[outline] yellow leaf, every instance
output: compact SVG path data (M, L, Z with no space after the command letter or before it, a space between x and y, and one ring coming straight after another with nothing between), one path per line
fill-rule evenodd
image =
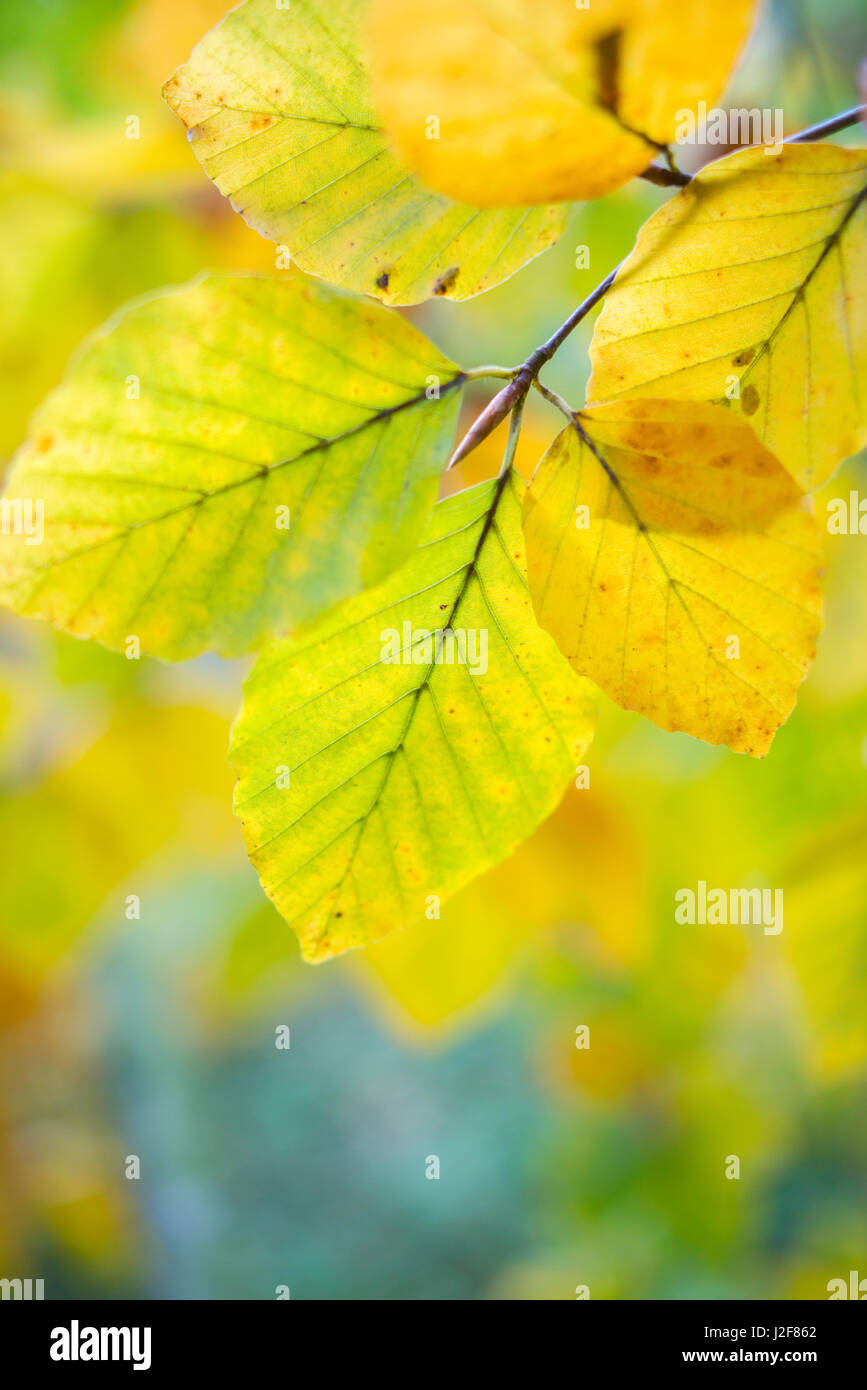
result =
M867 152L823 145L790 145L775 154L761 147L743 150L710 166L647 222L605 303L594 332L589 401L650 394L681 399L729 402L806 490L821 484L839 463L867 442Z
M686 6L671 0L596 0L586 9L564 0L541 11L535 0L441 0L433 6L408 6L404 0L373 0L370 33L375 98L400 156L431 186L450 196L490 206L595 197L612 190L646 168L663 144L673 140L680 116L700 99L713 103L751 26L755 0L735 0L724 7L704 0Z
M526 495L524 520L531 591L539 623L550 631L578 673L592 677L618 704L643 713L664 729L685 731L708 742L761 756L793 708L797 689L813 658L821 611L817 527L794 483L748 427L713 405L641 399L592 409L574 418L544 457Z

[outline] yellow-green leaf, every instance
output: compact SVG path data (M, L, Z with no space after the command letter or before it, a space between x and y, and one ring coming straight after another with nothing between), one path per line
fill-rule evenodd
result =
M607 299L594 331L588 400L597 401L637 395L725 402L752 425L758 435L806 490L818 485L867 441L867 150L796 144L780 149L750 148L710 165L647 222Z
M196 154L207 174L253 227L272 240L303 270L398 305L420 302L435 294L462 300L498 284L559 238L566 226L568 209L548 207L486 211L452 202L424 187L388 147L370 98L368 74L362 60L359 33L366 0L296 0L283 9L270 0L245 0L199 43L191 57L165 85L164 97L185 123Z
M262 653L248 681L229 756L239 776L235 802L250 856L268 895L298 933L305 956L314 961L378 939L394 929L430 918L441 899L511 852L556 806L591 735L590 686L576 677L533 618L526 582L520 522L522 485L514 473L457 494L437 504L418 552L388 583L341 608L303 642L274 642Z
M173 660L211 649L230 655L249 648L270 632L284 632L393 571L414 548L436 497L438 475L449 452L463 377L411 324L383 306L310 281L215 275L131 306L98 335L42 406L7 485L0 553L0 597L17 610L119 650L134 635L145 652Z
M594 0L584 7L567 0L540 7L536 0L439 0L433 5L408 5L405 0L372 0L371 47L375 97L399 154L430 186L456 198L494 205L601 196L642 171L656 157L659 145L672 141L684 112L702 99L711 105L719 94L752 23L756 0L731 0L725 6L706 0Z
M663 729L684 731L707 741L760 757L794 706L796 692L812 660L821 623L817 527L796 484L746 425L714 405L639 399L587 410L564 429L540 464L526 496L524 522L531 593L539 622L552 633L577 672L591 677L620 705L643 713Z

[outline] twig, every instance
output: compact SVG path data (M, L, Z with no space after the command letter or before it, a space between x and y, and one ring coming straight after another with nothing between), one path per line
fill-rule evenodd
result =
M511 411L523 400L541 369L550 359L573 330L604 296L620 268L618 264L570 315L548 340L537 348L523 364L512 370L498 369L498 376L502 370L511 377L507 385L489 402L459 443L447 465L447 471L454 467L485 440Z
M834 134L856 124L863 119L867 119L867 106L858 106L829 119L783 139L782 143L797 143L810 141ZM669 168L653 163L637 177L658 186L685 186L691 182L692 177L678 169L671 158L670 151L665 151Z
M818 123L784 139L783 143L794 143L805 142L831 135L858 123L860 120L867 119L867 105L861 105L848 110L823 122Z

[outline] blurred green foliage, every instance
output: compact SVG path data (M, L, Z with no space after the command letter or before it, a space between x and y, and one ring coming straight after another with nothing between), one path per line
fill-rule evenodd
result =
M264 899L242 851L224 755L242 667L206 658L180 667L129 661L6 615L0 623L0 1010L0 1262L5 1273L46 1278L48 1296L268 1298L285 1282L297 1298L565 1298L587 1283L594 1298L825 1297L828 1279L866 1268L867 894L867 592L863 537L828 537L827 632L795 713L761 764L659 730L603 701L590 779L514 857L444 907L442 919L316 969L299 964L295 939ZM3 450L11 453L31 411L80 340L126 298L215 266L275 269L273 252L210 189L159 96L159 84L222 11L222 4L49 0L3 9L0 125L9 171L0 189L0 271ZM465 306L436 302L412 314L443 349L468 362L521 360L629 249L638 225L665 195L642 184L577 213L563 242L506 285ZM735 80L738 104L783 106L789 131L851 104L865 21L860 0L774 0ZM771 885L784 889L785 930L675 925L674 891L703 879L713 885ZM582 326L545 378L575 403L583 393L589 325ZM530 468L557 424L534 399L520 461ZM817 505L867 483L857 459L823 490ZM498 467L493 447L469 463L467 478ZM128 113L141 115L141 143L123 137ZM141 1180L124 1179L125 1157L141 1156ZM291 1050L274 1048L278 1025L291 1026ZM441 1158L440 1181L424 1178L430 1154ZM730 1154L741 1157L741 1180L725 1179ZM590 1026L591 1048L575 1048L579 1026ZM141 898L141 919L126 917L130 894ZM577 247L589 247L590 269L576 267Z

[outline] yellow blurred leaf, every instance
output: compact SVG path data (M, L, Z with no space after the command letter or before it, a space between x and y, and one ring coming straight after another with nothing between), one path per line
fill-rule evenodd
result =
M821 611L817 528L792 480L747 427L718 406L637 399L586 411L562 432L540 464L525 499L525 530L531 591L539 622L552 633L577 672L592 677L619 704L642 713L659 725L761 757L793 707L797 689L813 658Z
M101 199L115 207L148 201L159 202L180 194L196 191L195 171L182 144L177 141L169 115L159 104L147 119L119 108L114 112L72 122L41 111L35 113L26 107L12 107L3 114L4 169L20 176L37 177L81 198Z
M533 0L440 0L432 6L407 6L404 0L372 0L370 38L375 97L389 133L403 159L431 186L450 196L491 206L590 198L609 192L646 168L662 145L674 139L679 115L702 99L711 104L718 96L752 23L755 0L735 0L724 6L705 0L684 5L675 0L597 0L583 8L567 0L541 7Z
M623 805L595 789L570 792L553 815L508 860L468 886L441 907L441 917L395 933L370 947L358 960L359 970L377 980L377 996L400 1008L400 1018L429 1029L465 1024L474 1007L491 1005L499 996L496 988L506 982L525 948L541 933L560 924L585 927L592 934L606 967L631 968L641 959L648 945L644 871Z
M809 1058L816 1073L829 1077L860 1073L867 1058L867 1033L864 1026L867 991L867 936L863 908L867 893L867 863L864 855L867 827L863 814L855 813L831 822L810 840L800 843L791 857L783 947L795 970L803 996L810 1033Z
M106 49L106 59L122 79L138 80L143 89L157 90L175 66L183 61L202 34L220 22L231 7L230 0L182 0L135 0Z
M709 166L648 221L609 294L594 330L589 402L639 395L729 403L807 491L825 480L839 462L867 443L867 152L826 145L790 145L775 153L763 148L745 149Z
M3 922L2 955L5 969L25 979L43 976L72 948L109 896L135 868L175 840L186 846L186 853L205 857L228 853L237 843L228 806L232 778L224 757L229 734L225 721L206 711L189 708L141 706L122 711L103 736L74 761L48 775L36 785L0 801L0 834L7 865L0 879L0 918ZM118 890L117 915L122 917L123 901Z

